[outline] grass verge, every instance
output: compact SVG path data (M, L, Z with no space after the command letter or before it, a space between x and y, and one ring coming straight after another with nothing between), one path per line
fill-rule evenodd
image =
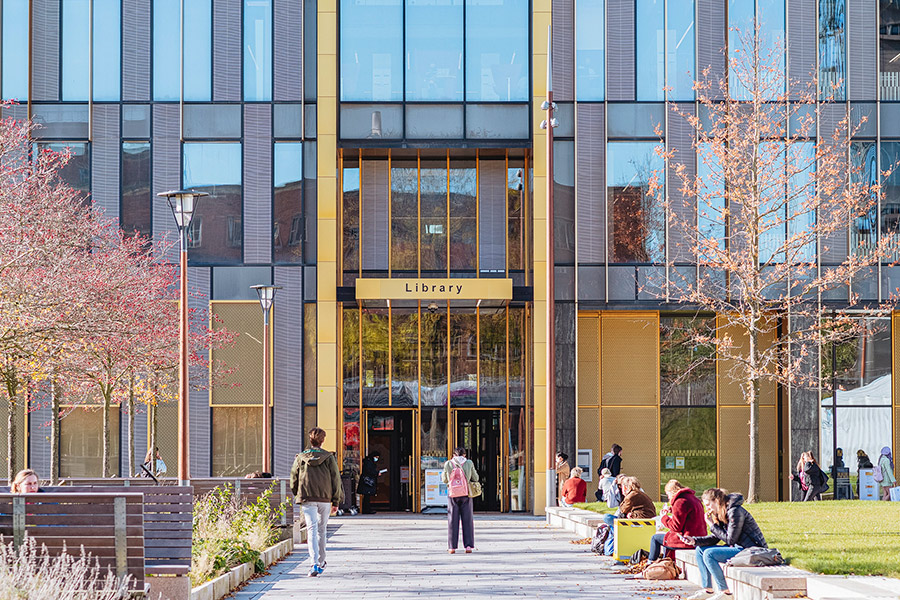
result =
M792 566L819 573L853 575L879 575L900 578L900 503L861 501L856 500L800 503L771 502L746 505L760 526L770 547L777 548ZM604 503L584 503L576 506L599 513L614 512Z

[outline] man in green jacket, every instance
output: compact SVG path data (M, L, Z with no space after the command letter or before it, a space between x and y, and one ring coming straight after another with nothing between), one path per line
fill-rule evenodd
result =
M296 503L300 504L306 522L309 539L308 544L311 566L308 576L315 577L322 573L326 564L326 527L333 506L338 506L344 497L338 465L334 454L320 448L326 437L326 431L315 426L309 433L310 449L296 456L291 472L291 487Z

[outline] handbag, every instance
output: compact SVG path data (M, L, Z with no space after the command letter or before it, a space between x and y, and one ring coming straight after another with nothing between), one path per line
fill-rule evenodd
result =
M469 497L474 498L482 495L483 491L481 483L478 481L468 481L469 491Z
M739 567L774 566L783 565L785 562L779 551L773 548L751 547L742 550L736 555L727 561L727 565Z
M682 571L671 558L664 557L657 560L646 566L641 573L642 578L649 580L671 580L678 579Z

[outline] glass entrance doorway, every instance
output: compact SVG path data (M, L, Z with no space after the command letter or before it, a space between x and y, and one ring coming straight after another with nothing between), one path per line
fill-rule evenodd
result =
M378 478L377 492L372 499L373 509L389 511L404 511L413 509L411 479L414 435L413 434L413 411L407 410L392 411L388 410L366 410L366 456L378 450L380 456L377 466L381 472Z
M456 445L466 448L468 458L472 460L479 475L483 490L482 496L474 498L474 510L479 511L502 511L503 488L502 431L501 422L503 416L501 410L458 410L456 414Z

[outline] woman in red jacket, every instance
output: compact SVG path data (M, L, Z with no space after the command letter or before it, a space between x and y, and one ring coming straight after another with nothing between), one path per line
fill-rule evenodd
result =
M576 503L586 501L586 497L587 485L585 481L580 478L583 471L580 467L576 467L571 470L569 479L564 483L562 493L564 494L560 500L560 505L569 507Z
M661 515L661 523L670 530L665 533L659 533L652 536L649 553L649 560L653 561L660 557L662 547L683 549L694 547L686 544L680 539L680 535L685 535L693 537L701 537L706 535L707 527L705 522L703 505L692 489L683 486L679 481L672 479L666 484L665 489L668 499L668 506L663 508Z

